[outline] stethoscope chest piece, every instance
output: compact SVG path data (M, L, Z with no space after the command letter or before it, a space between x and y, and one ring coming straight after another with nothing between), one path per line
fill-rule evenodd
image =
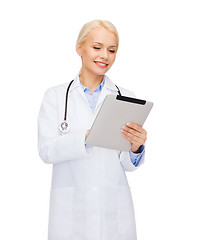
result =
M67 133L69 130L69 126L67 122L65 121L64 121L60 124L59 129L62 133Z

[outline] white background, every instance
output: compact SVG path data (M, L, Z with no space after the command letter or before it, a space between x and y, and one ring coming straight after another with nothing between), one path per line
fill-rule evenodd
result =
M37 153L37 116L44 92L49 87L69 81L78 73L82 62L75 52L76 38L83 24L94 19L105 19L110 21L117 27L120 37L120 45L115 64L107 74L117 85L127 88L135 93L137 97L153 101L154 107L144 127L149 132L146 148L146 161L137 171L127 174L132 193L135 210L138 236L140 240L163 240L210 239L210 173L210 139L209 82L210 78L210 9L207 1L201 0L167 0L115 1L111 0L101 1L48 1L44 0L28 1L21 0L17 1L6 0L0 2L0 100L1 124L0 201L0 239L18 239L43 240L47 239L48 208L52 166L43 163Z

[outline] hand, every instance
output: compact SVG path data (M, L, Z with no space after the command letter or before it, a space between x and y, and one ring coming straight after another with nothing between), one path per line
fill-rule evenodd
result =
M85 137L85 141L87 137L90 131L91 130L87 130Z
M129 141L131 142L131 151L135 153L138 153L139 147L144 144L147 138L147 134L146 130L141 127L140 125L130 122L123 126L123 128L121 130L122 135Z

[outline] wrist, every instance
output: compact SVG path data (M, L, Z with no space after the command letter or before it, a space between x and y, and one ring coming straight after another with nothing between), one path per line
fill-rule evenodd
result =
M137 148L131 148L131 151L136 154L141 153L144 149L144 145L141 145Z
M140 147L133 149L130 150L134 153L140 153Z

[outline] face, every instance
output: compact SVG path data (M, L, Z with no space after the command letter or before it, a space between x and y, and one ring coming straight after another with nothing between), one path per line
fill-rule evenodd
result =
M117 39L115 35L102 27L94 29L89 33L89 34L87 39L83 43L78 45L77 50L78 55L81 56L82 62L82 72L88 72L95 75L100 76L105 74L111 67L115 60L117 49Z

